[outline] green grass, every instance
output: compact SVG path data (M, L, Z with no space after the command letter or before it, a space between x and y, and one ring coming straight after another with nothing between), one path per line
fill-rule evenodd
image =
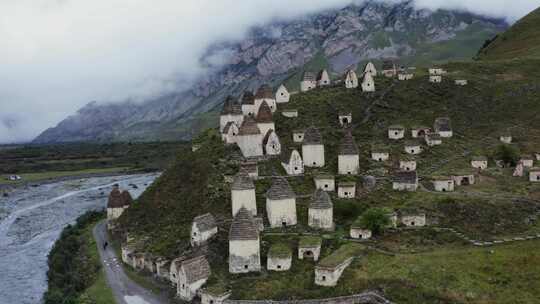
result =
M331 254L320 261L319 265L325 267L335 267L341 264L350 258L353 258L357 256L361 253L361 250L365 248L363 245L352 243L354 244L347 244L342 246Z
M88 300L93 301L90 303L99 304L112 304L116 303L111 289L110 288L107 283L104 271L102 268L98 272L97 277L94 283L83 292L80 297L81 300L84 304L84 300ZM87 243L88 253L88 257L96 263L100 264L100 257L98 251L97 244L93 236L92 231L95 225L96 224L88 226L84 233L84 237Z
M508 30L500 35L493 41L479 52L479 58L484 60L516 59L520 59L528 57L533 58L540 58L540 35L538 35L538 29L540 26L540 7L517 22Z

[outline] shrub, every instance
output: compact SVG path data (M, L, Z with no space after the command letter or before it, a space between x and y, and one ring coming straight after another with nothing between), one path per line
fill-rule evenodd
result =
M360 226L371 230L373 234L377 234L383 231L390 223L390 219L387 213L384 209L380 208L371 208L366 210L359 219Z

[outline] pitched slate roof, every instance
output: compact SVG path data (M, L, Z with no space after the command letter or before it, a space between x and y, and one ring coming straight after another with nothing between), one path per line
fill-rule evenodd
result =
M259 240L259 233L258 228L251 213L244 207L241 207L237 213L232 222L229 233L229 240Z
M327 69L323 69L319 71L316 78L317 81L322 80L322 77L325 72L327 73L325 74L328 74L326 70Z
M255 99L272 99L274 98L272 89L269 85L265 84L264 84L260 86L255 95Z
M194 222L201 231L208 231L213 229L217 227L216 222L214 216L210 213L205 213L207 214L200 215L194 218L193 222Z
M235 177L231 187L232 190L248 190L255 189L255 186L252 180L247 173L243 172L239 172Z
M271 123L273 120L273 115L271 110L269 106L266 101L263 101L260 106L257 114L255 119L257 123Z
M295 198L296 196L286 179L282 177L279 177L274 179L272 184L270 188L266 193L266 197L273 200L279 200L284 199Z
M434 124L434 128L436 132L443 131L452 131L450 118L446 117L440 117L436 119Z
M329 195L326 191L324 191L321 189L317 189L314 193L312 197L312 200L309 206L310 209L331 209L333 206L331 199Z
M254 96L252 92L250 91L245 91L242 98L242 105L254 105Z
M198 257L187 259L181 262L181 268L186 276L186 280L188 284L190 284L209 277L211 273L210 266L205 256L198 256Z
M277 135L273 129L269 129L271 130L268 130L264 138L263 139L263 149L264 149L266 145L267 145L270 138L270 137L273 133Z
M223 105L222 112L221 110L221 115L225 115L229 114L234 115L242 115L241 105L240 105L234 100L232 96L228 96L224 102Z
M390 130L403 130L405 129L404 126L400 125L392 125L387 128Z
M348 77L352 77L350 78L357 77L356 74L356 72L352 69L350 69L346 71L344 78L346 79Z
M354 182L349 182L343 181L345 182L339 182L338 184L338 188L343 187L356 187L356 183Z
M293 148L289 148L285 147L282 145L281 149L281 153L280 158L282 163L287 164L291 163L290 162L293 151L297 151L299 153L297 149Z
M313 72L305 71L303 74L302 80L305 81L314 81L316 78Z
M343 140L340 146L339 156L340 155L357 155L359 154L357 146L355 142L354 138L350 132L346 132Z
M228 134L230 129L233 125L236 125L236 123L231 121L229 123L228 121L224 128L222 132L224 134ZM238 127L237 125L236 127Z
M487 157L483 156L474 156L476 157L472 157L472 161L487 161L488 159Z
M395 67L394 63L392 62L394 61L389 60L385 60L384 62L383 60L382 69L385 70L393 70Z
M305 131L303 145L316 145L323 144L322 137L319 131L316 127L312 126Z
M254 135L261 134L261 132L257 125L256 121L251 117L247 116L244 120L240 128L239 129L239 135Z
M402 183L414 184L417 183L417 175L416 171L399 171L394 174L393 178L393 182Z
M129 192L125 190L121 192L118 187L114 187L110 194L108 199L107 208L122 208L130 205L134 202Z
M247 174L250 173L254 173L258 171L257 162L258 161L246 161L240 164L240 172Z

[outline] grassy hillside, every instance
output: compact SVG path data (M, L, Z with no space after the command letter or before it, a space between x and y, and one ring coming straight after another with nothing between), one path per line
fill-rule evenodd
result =
M499 35L488 45L479 52L479 58L488 60L501 59L509 59L533 57L538 59L540 56L540 7L517 22L507 31Z
M314 190L312 175L323 172L335 174L337 170L337 151L344 133L338 123L337 112L350 109L353 117L353 134L360 149L360 172L377 177L377 184L374 189L361 188L357 198L351 200L339 199L332 193L336 231L322 233L324 238L322 256L326 257L339 247L351 243L344 239L352 222L368 208L414 209L426 212L431 227L451 227L474 239L489 241L510 237L540 233L539 214L540 185L529 183L526 178L513 178L511 168L497 168L493 160L500 146L498 135L510 131L516 140L511 146L520 153L540 151L540 127L534 123L540 110L539 59L504 62L451 63L444 66L449 71L442 84L431 84L421 73L413 80L403 82L376 77L377 93L368 94L335 86L294 95L289 104L280 105L274 119L283 145L292 146L292 130L315 125L320 128L325 144L326 167L318 170L308 169L304 177L287 178L298 197L297 202L298 225L294 228L266 230L262 237L263 266L271 244L284 243L295 251L300 234L318 233L307 226L308 197ZM530 303L538 298L540 258L536 248L538 241L508 245L485 249L472 247L454 235L429 228L413 231L388 232L366 243L382 251L373 251L362 245L356 245L359 256L347 271L336 288L321 288L313 284L314 263L293 259L293 269L287 272L240 275L229 275L227 265L227 235L230 217L230 185L224 180L237 172L238 149L222 145L216 130L210 129L197 140L203 147L196 152L182 150L173 166L163 174L121 218L125 228L144 243L144 250L172 258L189 248L189 231L192 218L207 211L217 215L221 231L209 251L213 274L209 284L231 288L235 299L289 299L324 297L349 294L367 289L378 289L397 303ZM403 142L387 140L387 126L400 123L408 128L407 139L412 125L432 126L435 117L450 116L455 136L440 146L428 149L416 157L422 187L415 193L392 192L390 178L400 157L404 157ZM448 174L468 169L470 158L475 155L489 156L490 168L477 176L479 183L469 187L459 187L454 193L436 193L431 190L430 178L435 175ZM382 145L391 151L391 161L379 164L370 160L369 153L372 145ZM271 182L268 178L256 181L258 212L265 218L265 193ZM285 174L277 159L259 164L259 175L266 176L276 173ZM286 108L298 108L299 118L285 118L279 112ZM455 87L453 79L469 79L469 86ZM336 180L353 180L362 185L362 176L348 176Z

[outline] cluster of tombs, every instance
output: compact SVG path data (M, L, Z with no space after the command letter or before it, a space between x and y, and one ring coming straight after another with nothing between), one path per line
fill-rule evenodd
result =
M220 129L224 143L237 145L245 159L230 185L231 209L232 222L228 228L229 253L228 258L229 272L235 274L262 271L261 254L261 236L266 229L298 226L297 197L285 176L274 176L270 187L265 194L265 212L259 213L257 209L256 187L254 181L258 179L258 162L273 157L279 157L280 163L288 176L303 176L305 168L324 168L326 164L325 145L320 130L313 125L304 130L292 130L292 140L299 148L284 149L277 134L273 117L279 104L289 102L290 94L283 84L274 92L268 85L262 85L255 94L245 91L240 104L229 96L224 103L220 118ZM134 249L128 240L122 247L122 260L134 268L147 270L176 286L178 296L186 301L200 295L202 303L219 304L229 297L230 291L203 288L212 273L203 249L197 256L187 255L171 260L152 256ZM414 126L410 128L409 139L407 127L400 125L388 126L387 139L393 142L403 141L403 154L392 177L392 189L398 191L416 191L419 186L415 156L425 151L426 147L436 146L453 137L450 117L438 117L432 127ZM316 190L310 195L306 223L314 231L331 231L335 229L332 193L341 199L354 199L357 195L357 182L346 181L337 182L333 174L314 174L313 181ZM344 270L355 257L344 254L345 249L340 248L319 261L323 242L321 237L316 233L300 236L295 250L298 259L310 259L316 262L314 284L322 286L335 286ZM350 127L353 118L351 113L339 113L337 119L344 128L343 136L337 154L337 176L355 176L359 174L360 154ZM434 176L432 180L434 191L453 191L456 186L475 184L475 170L485 170L488 166L487 157L474 157L471 161L471 172L461 172L448 176ZM203 247L213 240L220 229L228 229L218 224L213 214L207 213L193 218L190 237L193 249ZM276 243L271 246L266 255L266 269L272 271L289 271L293 262L293 248L288 244ZM427 225L426 214L420 211L399 210L388 214L392 226L421 227ZM324 70L317 74L305 73L300 86L302 92L332 84L328 73ZM361 86L364 92L372 92L376 89L373 78L377 73L374 64L368 63L364 70ZM385 62L380 74L405 80L414 77L404 69L397 69L392 62ZM353 239L370 239L373 233L357 221L349 227L349 236ZM382 146L376 145L371 148L370 157L373 162L385 162L390 160L390 151ZM359 87L357 75L353 70L348 70L343 80L347 89ZM540 170L531 169L531 180L540 181ZM430 69L430 76L443 76L446 72L441 69ZM293 110L282 110L284 116L294 118L299 114ZM520 165L531 167L533 163L524 158ZM500 141L510 143L512 139L502 135ZM119 206L126 208L124 203L113 203Z

